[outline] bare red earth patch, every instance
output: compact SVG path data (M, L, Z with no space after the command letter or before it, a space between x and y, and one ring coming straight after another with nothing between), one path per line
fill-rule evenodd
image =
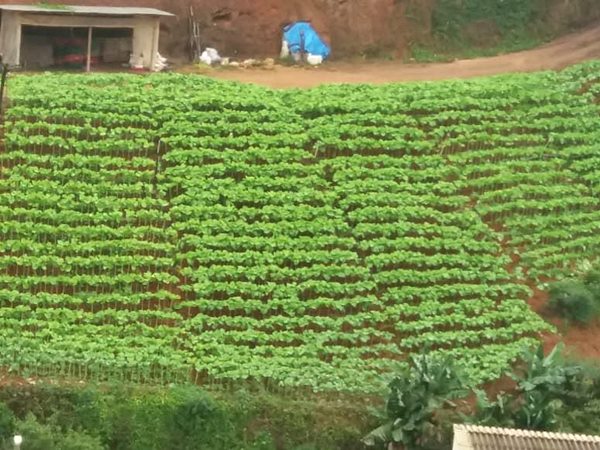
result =
M557 333L548 333L543 336L544 346L546 351L550 351L554 346L561 342L565 344L567 354L574 357L592 360L600 361L600 320L596 320L588 325L579 325L567 322L549 311L546 306L548 301L548 293L538 288L533 287L534 295L530 298L529 304L535 312L539 314L547 321L556 327Z

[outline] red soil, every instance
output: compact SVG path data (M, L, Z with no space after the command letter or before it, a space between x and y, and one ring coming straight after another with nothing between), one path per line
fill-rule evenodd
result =
M396 61L358 62L331 62L317 68L305 68L276 66L270 70L260 69L215 69L203 70L204 74L223 79L263 85L274 88L307 88L330 83L369 83L376 84L396 82L440 80L484 76L513 72L527 72L562 68L584 61L600 57L600 26L595 26L580 32L563 37L551 43L532 50L486 58L459 60L449 63L421 64L405 64Z
M534 288L534 294L529 301L530 306L547 321L556 327L558 333L552 334L547 334L543 336L545 349L549 351L556 345L561 342L565 344L565 349L568 355L589 360L600 361L600 320L597 320L588 325L567 324L564 320L552 314L547 310L546 306L548 299L548 294L538 288Z

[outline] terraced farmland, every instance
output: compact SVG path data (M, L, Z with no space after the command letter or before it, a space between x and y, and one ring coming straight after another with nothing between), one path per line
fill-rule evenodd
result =
M308 386L316 390L367 390L377 388L379 375L392 370L409 353L425 348L454 354L475 382L494 377L548 326L528 308L529 284L564 275L586 260L598 260L600 242L598 64L587 64L563 72L508 76L471 81L383 86L334 86L305 91L275 91L181 75L49 75L12 78L0 163L0 365L26 375L118 379L158 383L191 379L204 384L256 379L272 387ZM512 268L517 252L519 268Z

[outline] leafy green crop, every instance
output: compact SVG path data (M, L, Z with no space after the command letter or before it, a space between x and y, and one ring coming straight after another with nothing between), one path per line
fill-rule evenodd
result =
M547 326L524 303L531 293L522 280L559 276L581 260L598 258L599 177L594 153L600 134L594 85L586 90L598 65L590 64L558 73L507 76L473 81L389 86L330 86L308 91L282 92L189 76L65 75L22 76L11 80L0 173L0 365L20 374L164 383L183 380L220 384L253 379L271 388L308 387L315 390L373 391L381 387L381 375L392 371L412 353L426 347L454 358L474 383L498 376ZM507 250L520 254L519 269L512 274Z

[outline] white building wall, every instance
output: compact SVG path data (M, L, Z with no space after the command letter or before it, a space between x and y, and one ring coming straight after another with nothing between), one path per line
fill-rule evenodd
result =
M155 18L138 17L135 21L133 36L133 53L136 58L142 57L144 67L151 68L154 66L155 57L158 50L158 36L160 29L160 23L159 19Z
M20 13L11 11L2 11L2 19L0 27L0 52L3 56L3 61L7 64L15 66L20 64L21 33Z

